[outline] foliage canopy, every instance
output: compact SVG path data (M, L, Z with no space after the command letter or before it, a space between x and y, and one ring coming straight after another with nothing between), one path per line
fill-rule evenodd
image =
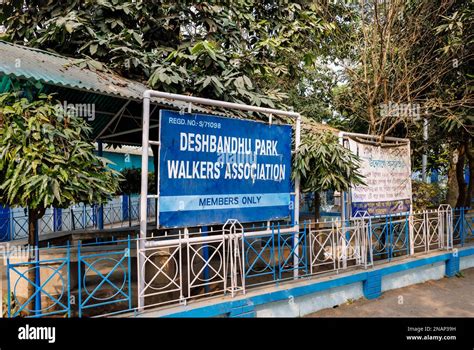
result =
M103 203L117 190L120 174L107 167L107 160L94 154L94 147L86 137L92 131L83 119L73 114L66 114L52 96L41 95L37 100L31 102L24 98L20 98L14 93L5 93L0 95L0 202L13 206L21 206L33 209L46 208L50 206L65 207L77 202L94 203Z

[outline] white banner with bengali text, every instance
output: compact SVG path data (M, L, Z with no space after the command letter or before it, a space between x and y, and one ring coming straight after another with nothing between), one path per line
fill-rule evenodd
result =
M371 215L381 215L385 214L405 212L409 210L412 196L411 191L411 171L410 148L409 144L389 146L379 146L358 142L349 138L349 149L360 158L361 162L359 171L365 177L364 181L367 186L356 186L351 189L351 197L352 215L354 215L359 211L366 211Z

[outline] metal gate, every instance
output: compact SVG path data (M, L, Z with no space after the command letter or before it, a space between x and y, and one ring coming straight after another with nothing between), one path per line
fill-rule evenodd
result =
M38 249L13 250L7 253L6 273L7 277L7 317L38 317L58 315L64 315L71 316L70 262L70 249L68 245L66 248L56 249L49 249L47 253L51 258L40 259L40 254ZM28 275L31 270L36 270L36 276L35 280L31 280ZM29 289L33 288L33 292L29 296ZM60 255L60 258L55 258L54 255Z
M81 318L87 310L94 309L98 310L106 306L108 310L107 313L110 313L110 308L115 308L121 310L128 309L132 309L131 261L131 243L129 236L127 240L119 241L115 241L116 245L106 246L105 244L101 249L107 252L93 253L97 245L91 245L83 244L79 241L77 246L78 268L78 314ZM91 310L90 315L95 313Z

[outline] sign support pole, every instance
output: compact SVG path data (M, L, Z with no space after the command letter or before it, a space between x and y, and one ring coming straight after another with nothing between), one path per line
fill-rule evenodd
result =
M137 256L137 268L144 273L138 273L139 278L138 285L138 308L140 312L144 306L144 300L143 291L145 284L145 272L143 268L145 267L145 260L139 257L142 253L145 254L144 250L145 246L145 241L147 233L147 208L148 186L148 157L150 116L150 95L145 91L143 98L142 143L141 175L140 209L140 233ZM158 227L158 214L156 219ZM159 173L157 168L154 173Z
M300 178L298 175L295 179L295 197L294 208L294 222L296 233L293 240L294 258L293 264L294 266L294 279L297 279L299 274L299 227L300 197ZM296 121L295 136L295 153L298 152L301 140L301 117L298 113ZM305 249L305 247L302 248Z

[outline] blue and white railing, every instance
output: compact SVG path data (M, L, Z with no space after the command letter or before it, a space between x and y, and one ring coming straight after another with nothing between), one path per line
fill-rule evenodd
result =
M96 230L112 228L128 227L138 225L139 221L139 208L140 202L138 196L133 196L129 204L128 196L123 195L115 198L106 204L100 205L86 205L81 203L64 209L54 208L48 208L42 218L38 220L38 230L40 236L48 233L81 230ZM3 208L0 212L0 242L28 238L28 209L22 208ZM150 199L147 208L149 221L154 221L156 216L154 200Z
M350 270L369 269L373 266L396 259L419 258L436 251L445 251L474 242L473 226L474 210L452 209L447 205L435 210L376 217L362 215L347 221L302 222L298 231L285 222L242 226L233 219L219 229L185 228L144 239L136 237L105 242L83 242L73 246L41 248L32 259L13 246L3 253L7 277L7 289L2 292L7 295L6 316L11 317L21 316L36 317L57 315L86 317L115 314L128 311L141 312L143 308L138 309L138 298L144 299L144 308L186 304L193 300L215 296L236 296L263 285L277 285L284 282L291 283L294 279L311 278ZM27 286L33 286L38 292L28 299ZM37 278L31 282L28 272L37 268Z

